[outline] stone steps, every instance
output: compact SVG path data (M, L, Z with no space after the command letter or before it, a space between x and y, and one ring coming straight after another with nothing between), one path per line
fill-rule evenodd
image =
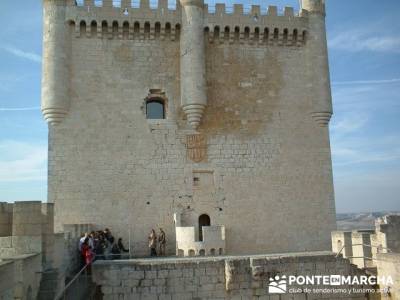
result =
M42 274L42 278L40 284L38 295L38 300L53 300L56 296L59 280L59 274L58 270L54 269L46 271L45 270Z

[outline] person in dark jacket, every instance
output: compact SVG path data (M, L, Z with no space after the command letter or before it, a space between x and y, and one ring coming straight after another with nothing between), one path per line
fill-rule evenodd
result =
M148 243L150 250L150 256L157 256L157 250L156 252L157 246L157 236L154 229L152 229L150 234L148 238Z
M166 237L165 233L162 228L160 228L160 232L158 237L159 249L159 254L160 256L164 256L165 255L166 241Z

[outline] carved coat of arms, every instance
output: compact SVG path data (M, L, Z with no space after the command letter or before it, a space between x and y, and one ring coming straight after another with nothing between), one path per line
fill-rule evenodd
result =
M188 158L195 162L200 162L206 157L207 153L207 145L206 138L204 135L200 134L191 134L193 135L188 135L186 136L186 140L187 154Z

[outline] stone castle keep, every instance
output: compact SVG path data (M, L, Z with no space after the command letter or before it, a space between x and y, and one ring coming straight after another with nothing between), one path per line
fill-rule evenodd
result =
M64 224L93 224L99 228L108 227L130 244L134 255L148 254L147 235L151 228L163 227L167 235L167 253L183 255L234 254L250 254L328 250L331 244L330 232L335 229L335 214L328 124L332 113L325 29L325 6L323 0L302 0L299 14L287 6L281 15L275 6L270 6L264 15L256 5L246 14L241 5L235 5L232 12L227 12L224 4L217 4L213 12L200 0L183 0L170 10L165 0L160 0L157 8L150 8L148 0L142 0L137 8L131 7L130 1L124 0L116 8L111 0L95 1L87 0L81 5L72 0L44 0L44 38L42 94L42 112L49 125L49 157L48 202L54 203L56 230L61 230Z
M236 299L297 300L338 299L357 300L400 299L400 216L390 215L377 219L375 230L335 231L336 227L328 125L332 113L325 29L325 5L323 0L302 0L299 12L287 7L280 14L274 5L265 13L256 5L248 12L239 4L231 11L221 4L210 10L201 0L181 0L173 10L165 0L159 0L158 7L150 7L148 0L141 0L139 7L132 7L130 0L115 1L109 0L44 0L44 26L42 110L49 127L48 203L33 201L0 204L0 299L79 300L143 299L166 300ZM130 251L126 256L100 258L83 266L78 248L82 232L110 228L114 236L123 238ZM312 286L307 283L284 283L286 294L278 294L271 289L272 283L281 285L285 276L374 276L393 276L394 282L379 283L380 292L375 283L352 284L335 281L334 287L346 290L340 294L326 294L320 290L331 287L324 282ZM167 257L143 257L149 255L147 236L151 228L163 228L167 235ZM319 288L312 292L302 288Z

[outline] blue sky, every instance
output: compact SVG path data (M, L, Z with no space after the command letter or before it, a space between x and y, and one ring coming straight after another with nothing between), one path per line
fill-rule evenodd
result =
M349 212L387 210L400 210L400 26L398 15L400 11L400 0L327 0L327 24L334 113L330 128L331 134L336 202L337 212ZM47 182L47 127L40 112L40 92L42 37L41 0L1 0L0 5L0 117L0 201L33 200L46 200ZM286 5L298 8L298 1L283 0L259 1L235 1L235 3L258 4L265 8L268 5L277 5L282 8ZM225 1L229 7L233 1ZM211 7L214 2L208 1Z

